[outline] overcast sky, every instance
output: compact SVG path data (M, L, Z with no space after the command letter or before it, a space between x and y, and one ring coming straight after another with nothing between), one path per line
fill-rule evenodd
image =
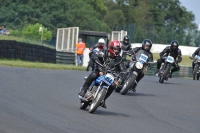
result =
M182 6L186 7L187 11L192 11L195 16L195 21L193 21L199 25L200 23L200 0L179 0L182 4Z

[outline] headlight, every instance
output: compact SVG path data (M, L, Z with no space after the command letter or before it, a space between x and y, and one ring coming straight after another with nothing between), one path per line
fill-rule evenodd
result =
M142 69L143 68L143 64L139 62L137 62L135 66L136 66L137 69Z

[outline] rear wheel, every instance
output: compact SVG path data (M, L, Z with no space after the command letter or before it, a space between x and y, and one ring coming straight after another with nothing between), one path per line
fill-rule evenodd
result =
M125 83L123 87L120 92L122 94L120 95L124 95L128 92L129 88L130 90L131 88L134 84L136 79L136 75L131 75Z
M84 110L88 107L89 103L90 102L81 102L80 107L80 109Z
M89 113L94 113L101 103L105 96L107 92L107 89L102 88L95 99L93 100L91 105L89 109Z
M199 80L200 74L198 72L197 76L197 80Z

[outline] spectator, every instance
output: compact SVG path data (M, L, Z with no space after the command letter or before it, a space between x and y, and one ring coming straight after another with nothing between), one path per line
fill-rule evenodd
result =
M86 48L86 44L82 42L82 38L79 38L78 41L77 45L76 43L76 48L77 60L78 66L82 66L83 64L83 62L84 56L83 56L85 48Z
M0 34L4 34L3 26L0 26Z
M10 33L8 28L6 27L4 30L4 34L8 36Z

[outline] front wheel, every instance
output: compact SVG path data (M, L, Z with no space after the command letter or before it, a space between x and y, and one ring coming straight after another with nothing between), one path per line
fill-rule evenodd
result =
M197 80L199 80L200 74L198 72L197 76Z
M171 66L167 65L166 69L165 69L163 74L161 76L160 74L159 82L162 83L163 83L168 73L169 73L170 67Z
M120 92L122 94L120 95L124 95L128 92L129 88L130 90L131 88L134 84L137 76L135 75L131 75L125 83L123 87Z
M91 105L89 109L89 113L94 113L101 103L105 96L107 92L107 90L108 89L102 88L95 99L93 100Z
M193 71L193 80L196 80L197 77L197 73L196 66Z
M115 90L115 92L120 92L121 88L120 87L116 87Z

